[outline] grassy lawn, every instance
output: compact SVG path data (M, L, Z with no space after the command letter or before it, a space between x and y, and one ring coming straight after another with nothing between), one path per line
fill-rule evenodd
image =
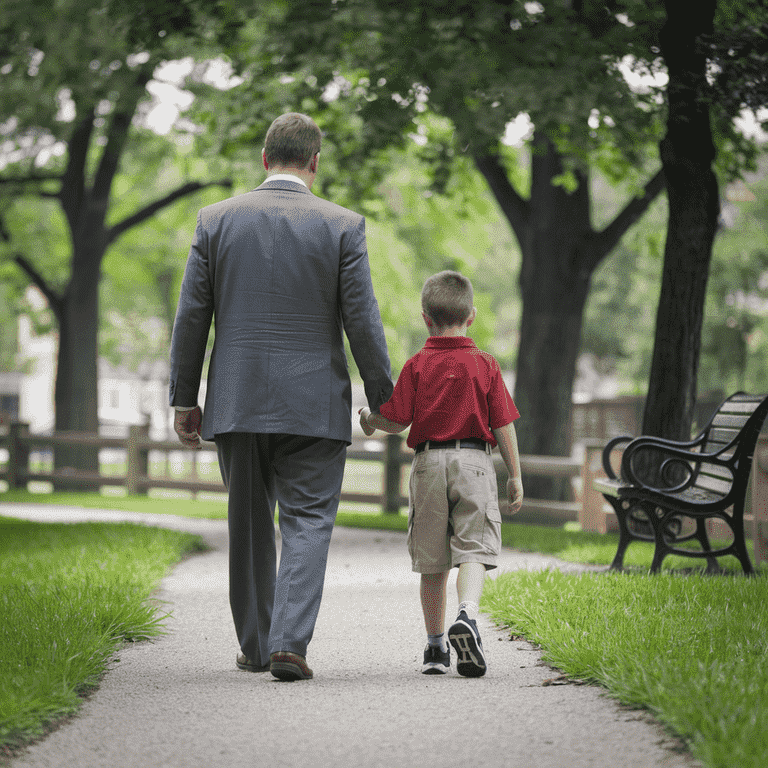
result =
M154 637L163 631L164 608L154 603L150 596L169 567L188 552L199 551L203 545L198 536L128 524L40 524L2 517L0 521L0 759L12 753L15 747L43 733L47 724L78 709L82 695L95 687L121 643Z
M663 574L651 577L646 573L652 558L651 544L632 543L625 559L628 573L564 574L554 571L504 573L487 585L482 605L495 622L541 646L546 661L570 677L599 684L621 701L648 710L686 740L694 754L709 768L764 768L768 752L768 569L763 567L755 579L741 577L735 557L728 565L734 572L718 577L705 576L690 567L704 567L704 562L667 557ZM617 536L582 533L575 529L527 526L512 523L503 525L504 546L552 555L566 561L609 565L616 550ZM94 494L34 494L0 493L0 502L33 502L208 517L226 518L224 500L195 501L188 498L105 497ZM406 515L379 515L374 508L360 513L360 505L342 505L336 522L340 525L406 531ZM16 572L5 563L20 547L2 548L3 574ZM66 566L67 577L87 584L91 575ZM155 612L135 637L158 628ZM43 526L55 540L61 535L62 526ZM34 545L19 556L24 563L39 546ZM100 671L85 678L81 691L98 678ZM65 576L43 577L54 588ZM117 644L131 634L117 630ZM174 558L170 556L161 567L156 579ZM90 605L95 598L84 594L83 603ZM79 552L98 543L77 546ZM140 598L144 606L151 589ZM95 632L87 629L83 643ZM50 643L41 652L52 653Z
M599 684L624 703L645 708L687 741L694 755L711 768L765 768L768 751L768 578L764 570L756 579L733 576L714 577L668 573L653 577L643 574L600 574L566 575L553 570L535 573L519 572L500 575L496 580L487 582L482 608L499 624L541 646L545 660L571 677Z

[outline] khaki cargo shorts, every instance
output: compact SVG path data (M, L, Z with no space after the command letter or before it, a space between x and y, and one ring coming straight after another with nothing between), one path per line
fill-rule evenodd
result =
M501 544L501 523L496 476L491 455L481 450L465 448L440 448L425 450L415 455L411 470L408 535L407 540L413 571L428 574L444 572L464 562L480 562L489 569L496 568Z

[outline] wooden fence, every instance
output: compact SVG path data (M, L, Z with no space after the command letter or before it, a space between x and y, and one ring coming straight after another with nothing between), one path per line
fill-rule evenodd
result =
M131 427L127 438L113 438L81 433L58 433L51 435L31 435L27 424L13 423L7 435L0 436L0 447L8 450L8 460L0 472L0 480L6 480L10 488L25 488L29 482L40 481L50 482L58 488L98 489L104 486L122 486L131 494L145 494L151 489L185 490L193 493L225 491L216 467L216 479L204 479L196 469L205 455L208 465L215 464L215 446L207 442L201 451L185 450L178 441L156 441L150 439L145 427ZM574 501L558 502L525 498L522 511L512 519L517 522L544 525L560 525L570 521L579 521L582 530L606 533L617 528L615 515L599 493L592 488L592 479L603 474L601 460L603 441L587 441L582 462L568 457L520 456L524 474L570 479L574 490ZM342 488L341 501L378 505L383 512L395 514L408 505L407 495L403 493L403 467L411 463L413 452L406 447L401 435L387 435L378 450L367 450L361 442L353 443L347 454L348 461L374 462L382 465L381 490L375 494ZM77 445L120 452L124 457L125 472L113 474L62 469L32 469L29 458L35 453L54 453L57 446L73 446ZM768 562L768 435L762 434L758 445L751 483L746 521L752 528L756 562ZM182 455L191 462L190 477L179 478L150 471L150 453L165 455ZM496 452L494 458L500 490L500 504L503 517L507 518L505 494L506 470L500 456ZM713 529L715 535L723 532Z
M0 469L0 479L5 479L11 488L25 488L29 482L42 481L52 483L58 488L97 490L104 486L123 486L129 494L146 494L149 489L172 489L189 491L193 493L225 491L216 467L215 478L204 479L197 470L199 463L215 464L215 445L206 442L201 451L188 451L177 440L165 441L150 440L145 427L131 427L127 438L105 437L88 433L57 433L50 435L32 435L25 423L13 423L7 436L0 436L0 448L6 447L9 457L4 469ZM363 441L354 441L347 453L348 461L374 462L382 466L381 490L374 493L342 488L342 501L379 505L384 512L395 513L408 505L407 491L403 489L403 467L411 463L413 454L400 435L387 435L378 442L382 447L371 451ZM35 454L52 455L58 446L79 446L119 452L123 457L124 472L114 474L66 469L30 467L30 457ZM565 502L527 500L518 520L536 519L540 523L558 524L579 518L580 506L579 501ZM580 479L583 472L582 464L568 457L544 457L524 456L520 458L524 473L541 476ZM183 455L191 465L191 477L174 477L165 472L150 471L150 453L157 455ZM506 470L499 455L495 459L501 489L506 481ZM502 494L502 513L506 506Z

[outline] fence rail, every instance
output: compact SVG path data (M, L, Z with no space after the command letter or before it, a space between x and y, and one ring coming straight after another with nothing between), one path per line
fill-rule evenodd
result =
M225 491L217 470L214 479L200 478L198 468L205 456L216 455L213 443L206 443L201 451L188 451L177 441L157 441L149 438L145 427L131 427L127 438L105 437L90 433L62 432L49 435L32 435L27 424L15 423L10 425L9 434L0 437L0 448L6 447L9 459L0 475L13 488L25 488L29 482L42 481L52 483L60 489L98 489L103 486L122 486L131 494L143 494L152 489L186 490L194 493ZM383 512L396 513L408 505L407 493L403 492L403 467L411 464L413 454L400 435L387 435L378 442L382 447L377 450L365 449L360 441L353 442L347 454L347 460L375 463L382 467L381 489L377 492L364 492L347 486L342 489L342 501L380 505ZM118 474L67 469L47 469L30 467L30 459L35 453L54 454L58 446L85 446L102 450L120 451L124 456L125 471ZM526 499L520 519L532 519L545 524L578 519L581 514L579 501L559 502ZM580 478L583 472L582 464L569 457L522 456L521 463L524 472L533 475L574 479ZM149 454L169 456L182 454L191 465L191 477L181 478L150 471ZM506 470L500 457L496 454L495 463L500 487L505 488ZM506 513L504 497L502 493L502 513Z
M179 442L150 440L146 427L131 427L127 438L104 437L85 433L57 433L50 435L31 435L27 424L13 422L7 435L0 435L0 447L8 450L8 460L0 472L0 480L5 480L11 488L26 488L28 483L39 480L53 483L57 488L98 489L104 486L122 486L131 494L145 494L151 489L185 490L193 493L225 491L214 459L215 448L212 443L206 443L201 451L188 451ZM560 502L525 498L522 511L512 519L519 522L558 526L569 521L578 521L584 530L604 533L616 529L616 518L600 494L592 489L592 479L603 474L601 462L603 441L590 441L585 444L584 460L580 462L570 457L521 456L521 467L525 474L572 480L574 501ZM396 514L408 505L408 497L403 492L403 467L411 463L413 452L405 446L401 435L386 435L379 450L367 450L357 441L347 452L347 460L374 463L382 466L381 489L376 494L343 487L341 501L379 505L383 512ZM116 474L63 469L37 470L30 467L30 458L36 452L54 453L57 446L87 446L103 450L119 451L125 454L125 472ZM756 562L768 562L768 435L762 434L757 448L746 520L752 523ZM164 455L167 464L171 455L182 455L190 461L191 477L179 478L150 472L150 453ZM501 457L496 452L494 460L500 490L505 488L507 473ZM200 477L199 466L207 453L209 465L216 465L215 480ZM502 491L500 498L502 516L508 519L505 495Z

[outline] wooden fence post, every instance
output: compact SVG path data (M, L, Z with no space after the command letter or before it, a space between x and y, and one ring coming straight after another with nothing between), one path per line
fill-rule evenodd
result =
M126 486L128 495L147 494L147 489L141 481L148 476L148 450L140 445L149 435L149 424L143 425L130 425L129 434L126 445L127 461Z
M8 448L9 452L8 471L7 475L9 488L26 488L26 474L29 469L29 448L25 441L29 436L29 423L11 422L9 430L9 437Z
M603 494L593 488L593 480L598 477L606 477L602 464L603 443L596 441L586 441L584 460L581 473L582 484L581 503L578 520L582 531L589 531L604 534L608 532L617 530L618 526L615 516L604 511L605 501Z
M764 435L760 435L753 462L751 481L752 486L751 497L751 509L753 517L753 540L755 565L768 562L768 438Z
M387 434L385 442L384 471L383 489L384 493L384 512L390 514L398 514L400 503L401 471L401 463L400 458L402 438L399 434Z

